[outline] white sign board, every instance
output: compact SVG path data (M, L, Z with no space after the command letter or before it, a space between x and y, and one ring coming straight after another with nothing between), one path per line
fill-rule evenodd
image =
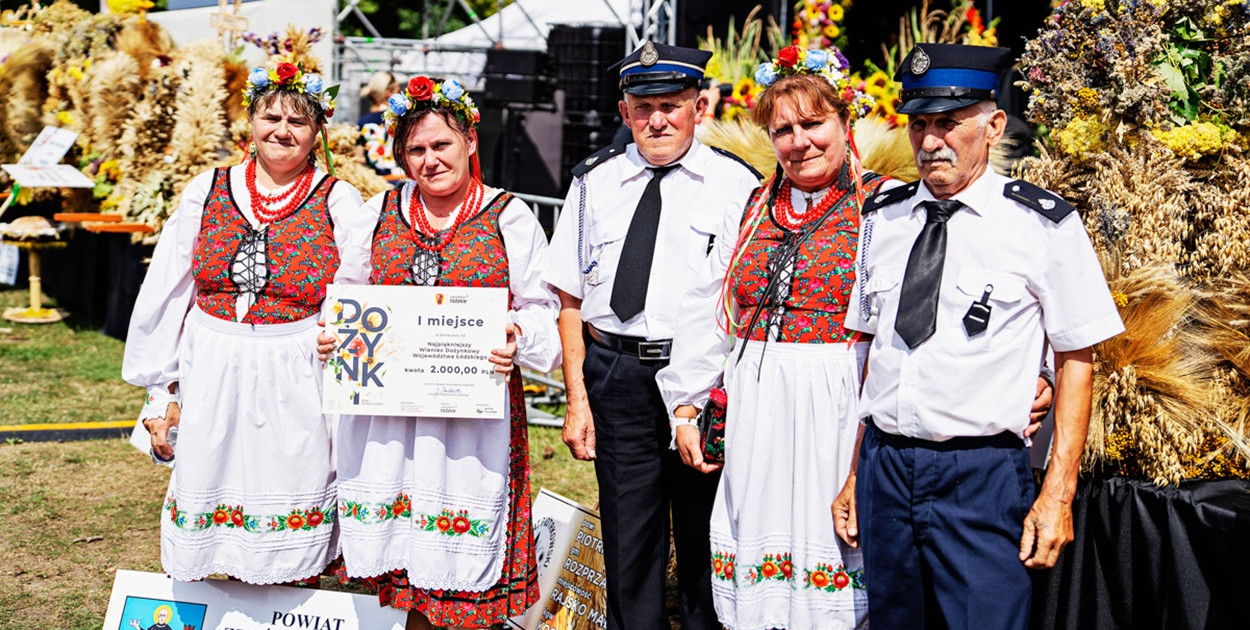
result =
M489 359L492 350L505 347L508 318L508 294L504 288L349 285L331 284L326 295L326 331L337 339L336 347L327 362L324 379L323 413L457 418L504 418L508 406L504 375L495 371Z
M73 145L79 133L73 131L54 127L45 127L28 149L18 161L18 165L29 166L46 166L59 163L64 156Z
M603 584L587 584L584 590L571 584L567 576L570 568L588 563L598 571L591 571L602 575L602 560L601 549L593 560L583 548L593 544L586 532L588 524L593 529L598 529L599 517L595 512L553 492L542 489L533 504L532 515L540 595L539 601L521 616L509 620L508 627L513 630L572 629L602 627L594 622L602 619L602 610L584 610L579 616L562 609L566 597L574 610L579 607L570 591L575 590L594 591L588 600L603 603L607 601Z
M281 586L260 586L237 582L210 579L197 582L177 582L162 574L119 570L116 576L103 626L105 630L243 630L403 630L406 617L405 611L381 606L375 596Z
M67 164L58 164L42 166L8 165L0 165L22 188L93 188L96 183L75 167Z

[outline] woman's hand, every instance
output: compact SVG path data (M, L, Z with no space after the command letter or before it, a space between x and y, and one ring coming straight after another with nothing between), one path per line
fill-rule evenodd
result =
M320 360L324 363L329 359L337 344L337 338L324 329L324 321L318 321L317 323L322 329L317 338L317 349Z
M698 471L705 474L711 473L721 469L723 465L704 462L700 440L700 433L696 426L687 424L676 427L675 439L678 451L684 463Z
M516 338L519 328L514 324L508 324L506 327L506 344L505 348L499 349L493 349L489 357L489 361L495 365L495 372L503 374L508 381L514 368L514 364L513 360L517 351L517 343Z
M180 424L180 406L175 402L171 402L167 407L165 416L161 418L147 418L142 421L143 425L150 435L151 445L153 453L159 458L166 461L170 460L174 455L174 448L169 444L167 439L169 429Z

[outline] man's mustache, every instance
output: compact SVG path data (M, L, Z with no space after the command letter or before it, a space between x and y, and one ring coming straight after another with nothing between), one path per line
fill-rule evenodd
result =
M949 147L943 147L935 151L930 152L922 149L917 152L917 162L922 163L933 161L949 161L952 167L957 165L957 155L955 151Z

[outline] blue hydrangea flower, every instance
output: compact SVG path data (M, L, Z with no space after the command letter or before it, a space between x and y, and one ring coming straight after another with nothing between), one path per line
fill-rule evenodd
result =
M816 50L807 50L804 62L806 69L816 71L823 69L828 64L829 58L829 54L824 50L816 49Z
M269 83L269 75L267 70L263 68L254 68L249 75L249 80L255 87L260 88L266 87Z
M398 93L391 96L388 101L389 110L396 116L402 116L409 110L407 98L403 95Z
M306 93L314 95L319 95L323 89L323 79L317 74L310 73L304 75L304 88Z
M463 95L465 90L458 82L453 79L447 79L442 85L442 92L443 96L452 101L456 101Z
M770 63L761 63L754 77L756 83L764 87L770 86L776 81L777 75L776 68Z

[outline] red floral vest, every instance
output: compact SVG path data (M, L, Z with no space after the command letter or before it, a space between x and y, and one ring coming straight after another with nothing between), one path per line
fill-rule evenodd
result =
M341 262L328 209L329 195L337 179L326 176L306 199L291 215L269 226L267 252L267 281L242 321L253 324L268 324L295 321L318 314L326 293L326 287L333 279ZM218 168L214 174L212 187L204 208L198 240L193 254L192 271L197 287L196 305L204 312L224 320L235 321L235 305L240 289L231 279L231 266L246 234L253 230L235 203L228 168Z
M499 216L513 196L505 192L499 194L474 216L464 221L441 254L437 286L511 287L508 260L499 224ZM417 246L404 209L400 204L400 195L398 190L387 193L377 228L375 229L371 253L372 258L371 285L413 285L410 269L417 254Z
M825 221L801 245L797 254L781 321L779 341L805 343L831 343L849 341L856 333L843 327L850 293L855 281L855 260L860 219L853 192L839 200ZM734 271L730 287L739 307L739 321L743 327L735 334L757 341L766 339L772 309L763 310L750 331L745 330L762 301L769 278L767 267L787 233L769 213L760 223ZM873 195L884 180L877 177L864 185L865 198ZM754 193L747 207L752 207L768 190L762 187ZM841 195L845 192L835 188L827 194Z

